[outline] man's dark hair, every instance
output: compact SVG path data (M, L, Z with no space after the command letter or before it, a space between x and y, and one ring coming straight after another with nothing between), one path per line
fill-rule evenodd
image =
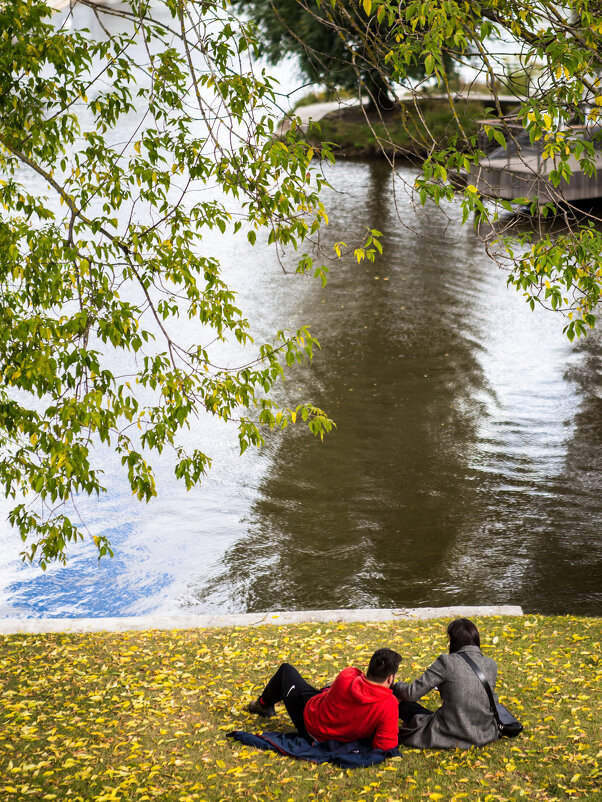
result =
M480 646L480 638L478 630L475 624L466 618L457 618L448 625L447 633L450 639L449 649L449 653L455 653L465 646L472 645Z
M382 683L391 675L396 673L402 658L398 653L388 648L382 648L375 651L370 660L367 672L366 677L370 681Z

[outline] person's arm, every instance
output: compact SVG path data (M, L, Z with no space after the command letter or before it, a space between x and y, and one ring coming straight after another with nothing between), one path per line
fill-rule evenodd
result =
M444 682L446 678L447 674L441 655L421 676L411 683L398 682L394 684L393 689L396 696L403 701L417 701L430 691Z
M373 736L373 748L388 751L394 749L398 746L398 729L399 725L398 718L399 715L397 702L393 696L391 702L383 712Z

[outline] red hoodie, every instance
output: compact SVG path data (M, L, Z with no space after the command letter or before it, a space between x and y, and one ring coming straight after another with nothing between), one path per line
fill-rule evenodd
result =
M304 719L308 733L318 741L334 739L345 742L372 737L374 749L390 750L398 746L398 702L390 689L385 686L370 683L359 669L349 667L341 671L330 687L323 692L309 699L304 710Z

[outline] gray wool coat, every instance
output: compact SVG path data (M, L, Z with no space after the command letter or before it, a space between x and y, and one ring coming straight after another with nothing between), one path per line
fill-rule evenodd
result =
M441 699L441 706L432 714L417 714L400 731L400 744L417 748L468 748L474 745L483 745L497 739L499 734L485 689L471 667L457 654L441 654L420 678L411 683L396 683L396 692L403 700L415 702L434 688L438 688ZM464 646L460 651L466 653L481 669L494 693L497 674L497 667L495 661L484 656L476 645Z

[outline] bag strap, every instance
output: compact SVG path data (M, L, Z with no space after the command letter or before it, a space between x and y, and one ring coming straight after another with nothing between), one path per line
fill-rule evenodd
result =
M471 658L466 654L462 652L456 652L472 669L484 687L489 699L490 706L497 724L498 728L502 727L491 688L483 672Z

